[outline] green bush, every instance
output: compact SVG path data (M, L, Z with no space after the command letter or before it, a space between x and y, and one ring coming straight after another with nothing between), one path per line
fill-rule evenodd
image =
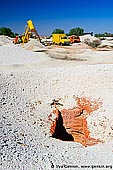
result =
M85 30L79 27L76 28L74 28L69 31L69 35L71 36L72 35L77 35L78 36L83 35L84 31Z
M64 30L60 29L56 29L51 33L54 34L64 34Z
M12 31L10 28L2 27L0 29L0 35L5 35L13 38L18 34L13 32Z
M98 33L100 34L95 34L95 37L113 37L113 34L111 33L106 32L102 34Z

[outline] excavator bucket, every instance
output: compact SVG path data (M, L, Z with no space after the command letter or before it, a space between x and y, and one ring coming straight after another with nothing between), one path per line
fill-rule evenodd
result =
M32 20L28 20L30 21L27 21L28 26L31 31L35 31L35 28L32 22Z

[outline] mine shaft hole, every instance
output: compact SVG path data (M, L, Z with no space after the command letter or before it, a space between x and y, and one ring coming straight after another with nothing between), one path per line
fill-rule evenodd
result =
M58 116L59 114L57 121L56 119L56 124L55 131L52 135L53 138L55 138L65 141L74 141L74 139L72 135L66 132L66 129L63 125L63 119L60 111L58 109Z

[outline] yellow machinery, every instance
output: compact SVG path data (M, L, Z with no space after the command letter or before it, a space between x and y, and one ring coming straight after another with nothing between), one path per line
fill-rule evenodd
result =
M37 38L41 41L39 36L32 21L33 20L28 20L27 23L26 29L24 35L18 36L20 37L16 36L16 37L14 41L12 41L16 44L19 43L24 43L28 42L29 39L32 33L34 33L36 37Z
M64 45L69 45L70 44L70 40L71 39L67 38L66 34L52 34L52 40L53 44Z

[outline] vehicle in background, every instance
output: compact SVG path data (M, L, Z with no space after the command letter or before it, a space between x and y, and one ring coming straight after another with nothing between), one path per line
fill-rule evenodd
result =
M70 38L70 43L79 43L80 41L80 37L76 35L71 35Z
M67 34L52 34L52 42L53 44L62 45L70 45L70 39L65 35Z

